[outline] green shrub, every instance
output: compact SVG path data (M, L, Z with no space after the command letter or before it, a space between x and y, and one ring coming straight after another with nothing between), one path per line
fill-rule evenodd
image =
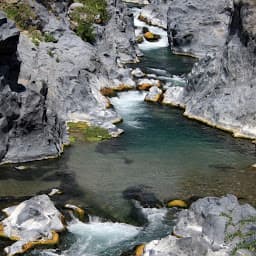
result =
M36 20L37 17L35 13L29 4L24 2L19 2L21 3L13 4L3 4L3 2L0 6L0 10L1 9L6 13L7 17L13 20L14 20L18 27L24 30L32 31L38 29L36 25L33 25L33 20Z
M76 31L77 35L81 37L82 40L87 41L90 43L94 43L95 42L95 38L94 29L92 24L84 21L83 21L79 23L77 28Z
M108 21L109 17L109 15L107 9L107 2L104 0L79 0L76 2L79 2L83 4L85 6L82 8L78 8L77 11L76 15L79 14L86 14L86 18L88 23L89 22L93 23L97 15L100 15L101 18L103 23L105 23Z
M50 42L57 43L58 41L53 35L47 32L47 33L44 34L44 41L46 42Z

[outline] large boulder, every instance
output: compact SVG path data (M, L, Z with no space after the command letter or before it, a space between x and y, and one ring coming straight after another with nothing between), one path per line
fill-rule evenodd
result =
M45 158L49 156L58 156L62 151L62 143L63 145L62 135L64 131L64 124L58 118L55 113L47 109L44 96L40 91L38 92L28 89L18 83L18 78L20 70L20 62L16 51L19 38L19 33L15 27L14 23L7 20L4 14L0 12L0 162L26 161Z
M58 243L59 239L58 232L64 231L64 226L62 222L62 217L61 213L57 210L47 195L40 195L32 198L19 204L19 205L10 207L2 210L9 216L0 223L0 236L6 237L12 240L17 241L11 245L5 248L5 251L9 256L24 252L32 248L37 245L50 245Z
M176 256L180 255L189 256L203 255L206 256L219 255L223 256L234 255L251 255L254 247L248 246L255 241L256 210L248 204L240 205L236 197L228 194L228 196L219 198L211 197L200 199L191 205L190 209L181 211L178 216L177 222L173 230L174 235L170 235L160 240L153 241L146 245L143 256L148 256L152 255L157 256ZM251 248L251 252L247 250L242 250L246 248Z
M256 76L255 47L256 24L255 17L256 5L254 1L245 1L235 2L233 8L229 8L229 1L218 0L213 2L208 2L201 6L212 5L212 16L215 12L217 21L216 25L208 25L207 30L201 29L197 22L202 18L197 18L187 26L187 22L188 14L180 9L180 22L177 26L182 33L187 33L188 29L194 33L200 29L192 38L198 38L195 43L193 40L187 41L186 47L180 47L179 50L186 53L186 49L192 49L191 53L198 55L200 59L193 69L189 76L188 85L183 92L183 94L178 94L179 99L175 101L186 108L185 115L221 129L232 132L236 136L256 139L256 121L254 117L256 112L254 101L256 94L255 80ZM209 40L215 43L215 38L219 38L213 32L219 25L224 26L226 23L225 28L220 40L218 40L218 44L202 45L201 41L207 42ZM190 8L191 16L199 8L191 8L191 6L197 6L198 2L197 0L186 2L186 9ZM219 8L225 6L222 13ZM225 22L221 22L220 13ZM198 54L197 48L203 50ZM176 38L172 35L171 40ZM184 22L181 21L183 16ZM230 21L226 22L229 17Z

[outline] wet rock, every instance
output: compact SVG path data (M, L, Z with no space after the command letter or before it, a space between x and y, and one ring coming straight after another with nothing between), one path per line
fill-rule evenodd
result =
M162 86L161 85L160 81L155 79L150 79L147 78L143 79L139 79L137 83L137 88L140 90L148 90L152 87L154 86L158 87Z
M137 186L131 187L130 187L123 191L123 197L128 200L135 200L139 202L143 208L161 208L162 206L162 202L158 199L156 197L154 194L155 193L150 192L148 188L142 185Z
M62 215L55 207L47 195L40 195L23 202L16 206L10 207L3 210L8 216L7 218L2 221L0 225L1 229L0 234L2 236L10 238L12 240L18 241L10 246L5 248L5 252L9 255L13 255L24 252L33 247L37 245L49 245L58 243L59 239L59 236L57 232L60 232L64 230L64 226L62 223Z
M152 32L149 31L145 33L144 36L145 39L150 42L156 42L162 37L160 35L152 33Z
M131 73L131 75L132 75L136 78L141 78L145 76L145 73L139 68L134 69Z
M168 88L167 89L164 94L163 97L162 103L166 105L176 106L180 107L184 107L183 99L184 89L185 91L184 87L174 86Z
M83 208L82 210L82 208L75 205L70 204L66 204L65 207L65 208L70 209L74 212L75 216L79 218L78 219L82 221L85 217L85 212Z
M176 199L176 200L169 201L167 204L167 207L172 208L172 207L183 208L187 208L188 206L188 205L185 201Z
M146 95L144 100L148 102L159 102L161 99L163 91L156 86L154 86L150 88L148 93Z

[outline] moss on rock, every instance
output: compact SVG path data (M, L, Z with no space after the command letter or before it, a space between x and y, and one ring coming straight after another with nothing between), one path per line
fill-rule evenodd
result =
M99 127L94 126L90 126L85 122L70 122L67 124L69 128L69 133L72 139L76 141L89 142L97 142L103 140L112 138L111 137L111 136L106 129Z

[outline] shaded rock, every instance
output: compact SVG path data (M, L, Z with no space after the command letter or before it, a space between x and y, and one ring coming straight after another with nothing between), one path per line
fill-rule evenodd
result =
M62 223L62 214L58 211L50 200L48 196L44 195L39 195L41 196L36 196L16 206L10 207L2 210L9 216L1 222L0 227L2 228L0 232L2 236L8 237L12 240L18 240L10 246L5 248L5 252L9 255L14 255L17 253L25 252L26 251L37 245L41 245L54 244L58 243L59 239L58 232L64 231L64 227Z
M183 96L179 96L179 105L186 107L185 116L204 122L209 125L231 132L237 137L256 138L256 122L253 117L256 111L253 99L256 97L255 76L255 39L255 11L256 7L255 2L251 1L218 1L210 2L206 0L204 4L200 1L173 1L172 5L169 10L169 34L170 44L174 52L179 51L183 53L192 53L200 58L199 62L194 67L189 76L188 83L184 91ZM208 10L207 17L202 15L204 7ZM188 31L192 36L187 35ZM193 21L190 17L194 17Z
M204 57L206 53L214 53L222 49L229 34L229 27L231 22L233 11L233 0L204 1L198 0L188 1L190 0L174 0L169 6L167 17L169 43L172 50L174 52L200 57Z
M128 200L134 200L138 201L141 205L142 207L147 208L158 208L162 207L162 202L155 197L154 193L153 193L148 190L148 188L142 185L140 185L138 186L130 187L123 191L123 197Z
M150 102L157 102L161 100L162 95L163 91L156 86L154 86L150 88L148 93L146 95L144 100Z
M8 21L3 13L0 11L0 101L0 162L21 162L30 160L41 159L51 156L58 156L62 151L63 139L63 135L65 131L64 124L53 111L47 110L45 97L40 93L25 87L18 83L18 79L20 71L20 63L16 52L19 38L19 34L13 23Z

